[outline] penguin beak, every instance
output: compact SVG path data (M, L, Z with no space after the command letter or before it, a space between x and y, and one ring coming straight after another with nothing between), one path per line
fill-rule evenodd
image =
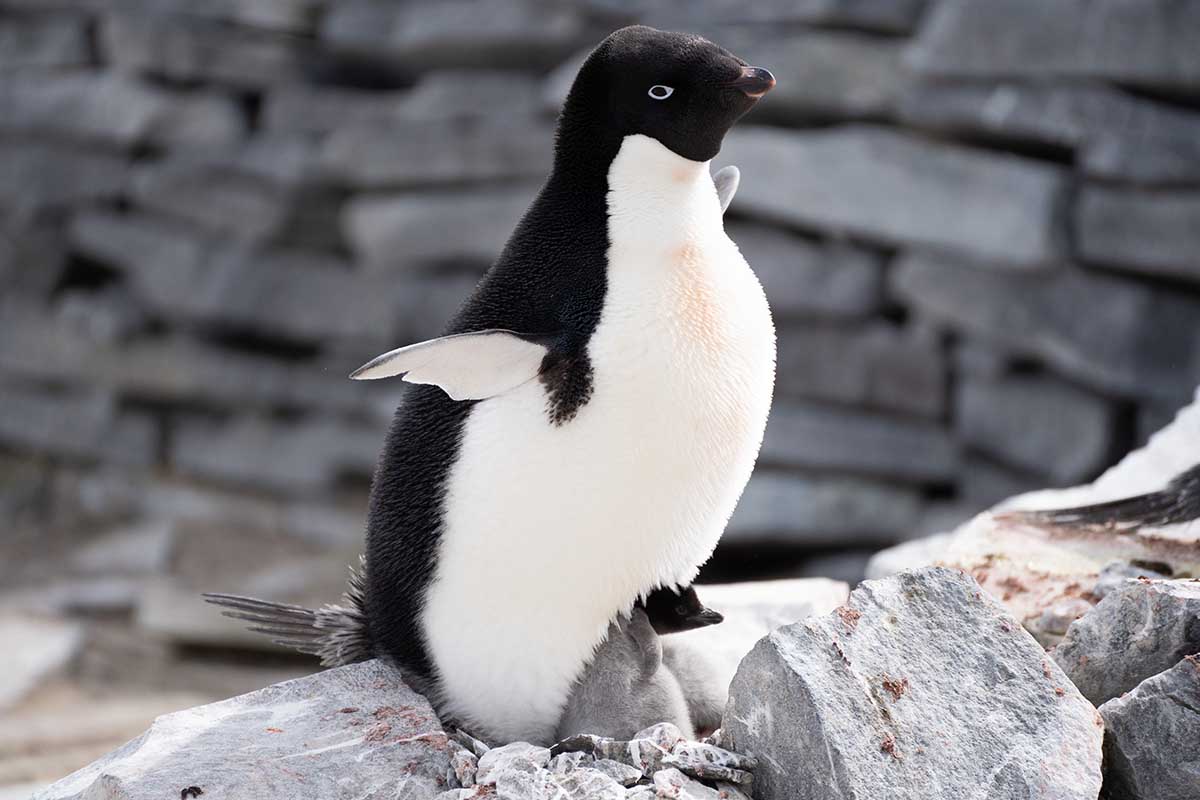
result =
M731 82L731 86L740 90L748 97L757 100L776 85L776 81L771 72L763 68L751 66L744 66L740 76Z

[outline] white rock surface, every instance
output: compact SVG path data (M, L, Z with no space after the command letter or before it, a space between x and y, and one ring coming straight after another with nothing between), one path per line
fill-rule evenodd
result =
M723 727L723 746L758 759L754 794L762 800L803 797L807 800L840 800L852 798L1005 798L1095 800L1100 789L1102 724L1098 715L1028 633L969 576L957 570L930 568L862 584L835 613L780 629L761 641L743 662L732 685Z
M35 795L35 800L102 797L108 800L145 800L179 797L188 787L199 787L205 798L266 797L360 798L379 797L430 798L448 788L447 775L451 774L449 741L429 704L403 684L395 670L375 660L282 683L243 696L162 716L142 736Z

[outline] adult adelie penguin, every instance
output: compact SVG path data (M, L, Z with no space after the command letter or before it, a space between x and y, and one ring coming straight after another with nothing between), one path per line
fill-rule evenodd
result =
M497 260L443 337L381 355L354 374L357 379L400 375L416 385L395 415L376 474L370 504L362 590L348 609L311 612L235 602L266 623L291 615L290 640L343 661L371 655L389 656L434 699L443 714L493 740L549 741L572 687L614 618L658 587L687 586L713 550L750 474L762 440L773 388L775 346L773 326L762 288L722 226L722 207L708 167L728 130L774 83L773 77L703 38L637 26L621 29L602 41L582 66L559 118L553 172Z

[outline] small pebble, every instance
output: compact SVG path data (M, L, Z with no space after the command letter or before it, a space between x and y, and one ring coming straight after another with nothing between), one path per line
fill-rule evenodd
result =
M450 764L455 779L459 786L466 788L474 787L478 768L478 760L474 753L452 739L451 746Z
M658 797L682 800L720 800L720 796L717 790L709 787L689 777L676 769L664 769L654 774L654 786Z
M457 729L450 734L450 738L462 745L473 753L476 757L480 757L487 752L490 748L487 744L473 737L461 729Z
M670 751L678 744L687 740L677 726L668 722L662 722L642 730L634 735L635 740L642 739L649 740L665 750Z
M557 775L564 775L578 768L581 764L591 766L594 762L588 753L578 751L561 753L552 757L548 769L553 773Z
M591 764L592 768L607 775L625 787L630 787L637 783L643 776L640 770L632 766L613 759L600 759Z

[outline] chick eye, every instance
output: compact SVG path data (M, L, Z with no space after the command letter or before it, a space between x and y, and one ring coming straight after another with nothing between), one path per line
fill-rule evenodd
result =
M674 88L666 85L655 85L649 88L648 94L652 99L659 100L664 100L670 97L674 93Z

